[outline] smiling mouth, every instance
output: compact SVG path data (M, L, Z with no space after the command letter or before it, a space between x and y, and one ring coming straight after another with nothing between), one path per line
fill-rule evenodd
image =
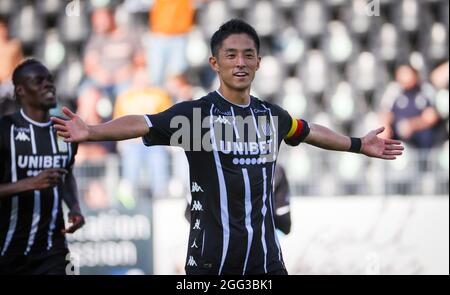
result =
M234 76L242 78L243 77L249 76L247 75L249 74L242 72L233 74Z

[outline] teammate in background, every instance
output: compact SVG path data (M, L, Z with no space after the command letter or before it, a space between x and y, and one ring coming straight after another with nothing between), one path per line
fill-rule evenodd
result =
M273 185L278 153L282 141L294 146L304 142L324 149L360 153L370 157L392 160L401 155L403 148L400 141L380 139L377 135L383 131L384 127L372 131L362 138L353 138L339 134L323 126L292 118L287 111L278 106L261 100L250 95L251 84L260 65L259 38L253 27L240 20L231 20L221 26L213 36L210 43L212 55L209 60L211 67L218 73L220 80L219 89L197 100L179 103L159 114L144 116L125 116L103 124L88 126L76 115L66 108L62 110L70 119L52 118L58 133L70 142L109 140L122 140L142 136L145 145L176 145L184 148L189 162L192 200L190 233L185 270L188 275L195 274L287 274L274 224Z
M15 95L22 107L19 112L0 118L0 274L51 274L64 275L69 261L65 233L73 233L84 224L77 197L77 187L72 171L77 144L67 143L58 137L50 119L49 110L56 107L55 89L51 74L44 65L32 58L21 63L13 72L13 79ZM65 229L62 207L63 198L70 210L69 215L70 228Z

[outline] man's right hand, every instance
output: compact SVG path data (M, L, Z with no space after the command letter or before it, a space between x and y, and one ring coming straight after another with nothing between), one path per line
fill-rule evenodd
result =
M67 174L67 170L63 169L56 168L52 169L49 169L41 171L37 176L28 178L26 179L28 187L32 190L41 190L56 186L57 185L62 181L64 176Z
M64 120L59 118L53 117L51 119L55 125L54 126L55 129L58 130L57 134L65 139L63 140L69 142L81 142L89 140L89 128L87 124L77 115L72 112L67 108L63 107L62 111L70 120Z

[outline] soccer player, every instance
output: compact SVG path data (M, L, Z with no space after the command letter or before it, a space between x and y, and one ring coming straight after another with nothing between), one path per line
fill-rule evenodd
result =
M77 189L72 169L77 148L76 144L63 142L62 137L58 137L50 119L49 110L56 107L55 89L51 74L45 66L36 60L29 59L17 66L13 73L13 81L15 94L22 107L19 112L0 118L0 274L55 274L62 275L66 273L66 266L69 262L67 244L64 234L74 232L84 224L84 219L81 213L77 198ZM65 230L62 208L63 198L70 210L69 217L70 227Z
M76 115L67 109L63 110L70 120L52 118L58 133L69 142L108 140L120 140L142 136L145 145L178 145L184 148L189 164L192 193L190 234L185 269L187 274L287 274L279 242L276 235L274 221L273 184L279 148L283 140L290 145L297 145L303 142L325 149L361 153L367 156L391 160L402 154L403 147L399 141L382 139L376 136L385 128L375 129L362 138L352 138L338 134L325 127L298 119L293 119L288 112L276 105L268 103L250 95L251 84L260 65L259 47L260 43L257 33L251 26L240 20L231 20L220 27L211 40L212 55L209 60L211 66L219 74L220 88L197 100L179 103L159 114L144 116L126 116L100 125L88 126Z

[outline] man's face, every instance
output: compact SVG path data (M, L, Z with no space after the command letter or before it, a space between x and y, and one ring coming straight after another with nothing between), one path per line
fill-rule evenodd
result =
M396 79L397 81L403 89L408 90L409 90L415 87L418 83L418 78L416 73L411 67L407 66L401 66L397 69L396 74Z
M219 75L221 82L224 86L233 90L242 91L249 89L254 78L256 72L259 68L261 58L258 56L255 44L252 38L246 34L233 34L224 40L221 47L218 52L217 57L210 57L210 63L213 68Z
M55 95L56 91L51 73L43 65L35 64L27 67L24 75L20 79L20 83L16 86L16 90L21 98L21 103L30 107L49 110L50 109L56 107L56 97Z

